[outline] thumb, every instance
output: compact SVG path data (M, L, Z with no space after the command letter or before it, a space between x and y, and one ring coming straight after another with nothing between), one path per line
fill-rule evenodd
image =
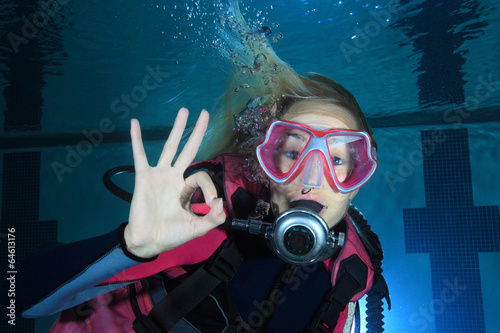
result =
M224 210L222 198L217 198L212 201L210 212L205 216L206 222L210 223L214 227L219 225L223 223L226 219L226 214Z

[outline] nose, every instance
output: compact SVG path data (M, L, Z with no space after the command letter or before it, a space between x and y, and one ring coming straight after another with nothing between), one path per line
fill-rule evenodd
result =
M303 186L314 188L318 188L322 186L324 175L323 176L324 164L324 159L321 153L315 150L309 153L304 162L304 166L301 172L300 176L300 180Z

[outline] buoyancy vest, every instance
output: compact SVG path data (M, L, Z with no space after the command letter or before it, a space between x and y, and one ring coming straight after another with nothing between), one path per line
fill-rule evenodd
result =
M175 249L162 254L154 261L140 264L118 274L101 284L117 284L127 282L131 284L95 298L77 306L63 311L52 327L50 332L134 332L132 325L137 313L148 314L155 304L154 297L151 293L151 276L158 275L182 279L187 273L186 268L204 262L219 246L227 236L227 231L222 228L216 228L205 235L180 246ZM346 301L335 322L326 322L322 317L328 309L335 308L330 304L335 303L335 298L325 294L322 304L315 314L318 324L334 333L350 332L356 303L372 286L374 274L372 262L361 240L351 217L347 213L344 219L346 230L346 241L340 252L322 263L330 277L331 292L339 282L339 277L347 275L355 275L354 279L359 283L356 293ZM243 173L243 166L246 156L234 154L225 154L212 161L204 161L193 164L187 171L188 173L202 170L209 173L224 200L226 213L229 219L236 218L247 218L250 209L254 209L258 200L266 196L267 192L263 185L251 182ZM204 203L201 192L197 192L193 197L192 207L195 213L206 214L209 209ZM355 271L344 275L353 261L357 264ZM214 303L211 307L220 306Z

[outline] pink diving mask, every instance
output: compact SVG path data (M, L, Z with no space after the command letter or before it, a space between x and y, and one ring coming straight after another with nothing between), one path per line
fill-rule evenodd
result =
M371 144L371 138L366 132L343 129L333 129L320 131L302 124L287 121L275 120L268 128L264 141L256 147L256 154L262 169L272 181L278 184L289 183L299 175L303 186L311 188L321 187L323 178L325 178L342 193L347 193L355 190L367 182L376 170L377 166L375 151Z

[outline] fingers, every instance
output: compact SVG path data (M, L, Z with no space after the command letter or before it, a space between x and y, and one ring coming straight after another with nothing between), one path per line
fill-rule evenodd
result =
M226 215L223 208L223 200L220 198L218 198L213 201L213 206L207 214L203 216L192 216L191 222L192 230L192 234L194 238L202 236L212 229L216 227L225 222L226 218ZM197 206L202 206L205 204L198 204Z
M197 188L201 188L205 199L205 203L211 208L209 213L202 218L201 217L200 231L204 233L225 221L226 216L223 207L223 202L222 198L217 198L217 192L214 183L208 174L204 172L198 172L185 179L187 192L185 197L186 203L188 206L191 196Z
M223 203L221 197L213 201L214 207L211 208L210 212L206 215L202 217L196 217L193 219L194 225L193 224L194 230L194 234L198 237L204 235L204 234L225 222L226 218L226 215L223 209Z
M130 132L132 143L133 154L134 162L134 166L136 171L140 171L149 166L146 155L144 149L139 121L136 119L131 119L131 128Z
M202 110L195 126L195 127L181 153L178 157L175 163L175 167L178 167L182 169L186 169L195 157L198 151L200 145L202 141L208 125L209 114L206 110Z
M185 183L186 187L181 196L185 200L185 204L189 204L192 194L200 187L205 198L205 203L209 206L213 208L213 202L217 197L217 192L212 180L206 172L200 171L186 178Z
M165 144L157 166L171 166L173 160L177 151L179 143L181 139L186 126L187 121L189 112L186 108L181 108L178 113L175 120L174 124L168 138Z
M222 198L216 198L212 203L211 209L209 213L202 218L204 220L203 223L205 223L209 225L209 230L225 222L226 218L226 215L223 208L223 202Z

